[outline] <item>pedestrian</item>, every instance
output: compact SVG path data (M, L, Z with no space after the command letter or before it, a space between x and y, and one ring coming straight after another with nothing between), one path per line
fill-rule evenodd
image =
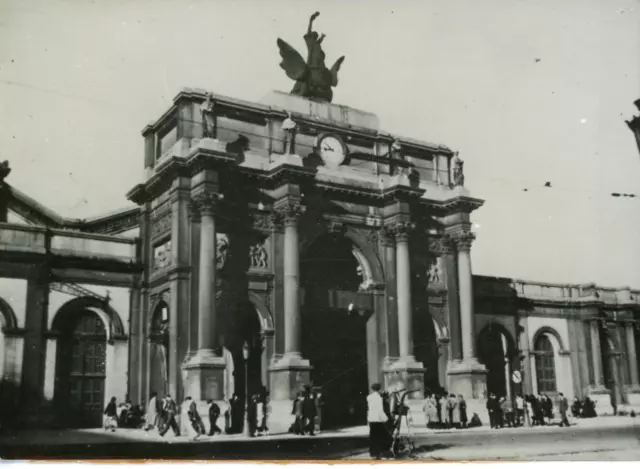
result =
M437 404L435 399L432 394L428 394L425 399L423 406L423 411L425 414L426 420L426 424L427 428L433 428L437 425L439 421L437 411Z
M145 421L145 432L157 426L157 422L159 415L158 411L157 392L153 391L151 395L148 405Z
M318 435L322 430L322 419L324 407L324 400L321 388L316 388L316 392L314 393L315 415L315 431Z
M568 421L567 414L569 409L569 405L568 400L563 394L564 393L559 393L559 410L561 418L560 427L566 426L570 428L570 422Z
M498 427L498 422L497 418L499 405L494 394L490 392L487 402L486 407L489 415L490 427L493 429Z
M375 382L371 387L372 391L367 398L367 418L369 426L369 430L370 456L374 459L379 460L389 451L391 440L390 435L387 429L386 424L391 417L384 412L383 399L381 393L381 385Z
M297 435L304 435L304 426L303 405L304 397L302 392L298 392L295 399L293 403L292 415L294 416L294 421L290 429L291 432Z
M449 414L449 409L447 396L448 395L444 394L440 397L439 401L440 407L439 405L440 411L440 421L443 428L449 428L450 423Z
M116 397L112 397L109 402L105 408L104 413L105 417L104 424L104 429L108 431L115 432L118 425L117 418L117 410Z
M510 399L503 396L501 404L501 412L503 417L503 421L501 427L507 426L511 429L515 425L514 420L514 416L513 405Z
M543 395L544 401L544 413L548 423L551 424L552 420L554 419L554 415L553 410L554 406L553 402L546 393Z
M459 403L457 398L455 394L450 394L448 402L450 421L451 426L455 428L460 428L460 414Z
M163 428L161 428L159 432L160 436L164 436L168 431L170 427L176 436L180 436L180 430L176 420L177 408L176 402L173 399L169 393L165 398L163 407L164 417Z
M311 392L310 386L306 385L304 389L304 399L302 405L304 433L308 434L311 436L315 436L315 413L316 407L314 398Z
M515 408L516 426L520 426L524 425L525 415L525 404L523 396L521 394L517 394L515 401Z
M197 409L197 405L195 401L189 396L187 396L184 401L183 405L187 410L187 416L192 427L195 432L195 436L193 438L194 441L198 439L200 435L206 434L205 428L201 418Z
M459 411L460 413L460 418L461 428L467 428L468 425L467 406L466 402L463 395L459 393L458 400Z
M219 405L212 400L208 400L209 408L209 413L210 429L208 435L211 436L222 433L222 430L218 427L217 422L221 412Z

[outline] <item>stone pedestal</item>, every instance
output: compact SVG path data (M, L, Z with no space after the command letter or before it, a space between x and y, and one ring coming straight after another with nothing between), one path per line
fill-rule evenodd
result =
M308 360L303 359L298 356L292 355L286 355L275 363L271 365L269 369L270 381L270 406L269 421L268 425L271 433L276 433L287 432L293 420L292 412L293 406L293 402L298 392L302 390L304 386L310 384L310 373L312 369Z
M633 410L637 413L640 413L640 387L636 386L628 386L625 390L628 403L625 407L628 410Z
M385 381L384 386L384 390L405 390L412 391L407 397L407 401L416 400L421 401L424 397L424 375L425 369L423 365L415 360L411 357L403 357L392 363L386 364L383 370Z
M447 371L448 385L447 392L452 393L457 395L462 394L467 403L467 414L469 422L476 413L484 426L488 423L488 415L486 409L486 367L473 358L461 361L455 361L449 362L449 366Z
M224 399L224 382L225 362L223 358L215 356L212 351L199 350L191 358L188 362L183 365L184 392L185 396L191 396L196 402L205 401L212 399L217 401Z

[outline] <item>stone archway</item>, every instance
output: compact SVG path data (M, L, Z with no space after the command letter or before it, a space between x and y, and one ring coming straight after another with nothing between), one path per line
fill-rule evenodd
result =
M424 376L424 394L440 392L446 387L446 364L448 360L448 345L449 341L448 332L445 327L441 327L429 311L420 310L414 314L413 333L414 354L417 362L422 363L425 369Z
M493 394L498 397L504 397L511 398L513 393L511 380L512 366L511 360L516 356L515 341L505 327L500 324L492 322L483 328L478 337L478 360L485 365L487 369L487 394Z
M301 257L300 284L302 295L301 309L302 325L302 355L311 362L311 381L313 386L321 388L325 401L325 411L322 426L333 427L366 423L366 410L365 403L370 379L378 380L377 375L370 378L369 362L376 352L376 337L370 337L368 323L375 320L372 296L368 290L379 280L367 257L348 235L343 230L322 234L306 245Z

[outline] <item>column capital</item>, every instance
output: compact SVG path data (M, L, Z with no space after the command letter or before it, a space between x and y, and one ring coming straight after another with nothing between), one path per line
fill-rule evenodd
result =
M471 246L473 242L476 238L475 234L470 231L459 231L461 232L452 233L447 236L450 241L450 243L454 244L458 251L467 252L471 251Z
M411 232L415 229L416 225L415 223L408 221L396 221L386 226L385 229L386 233L394 238L396 242L407 242L410 236Z
M219 202L222 198L220 194L214 193L207 192L196 195L192 200L194 204L200 212L200 216L205 215L213 216L217 210Z
M297 224L298 220L305 212L305 207L301 205L298 201L288 200L275 208L275 213L278 222L284 222L284 225L293 225Z
M199 223L201 219L201 213L200 209L198 205L194 199L191 199L191 200L189 204L189 219L194 223Z

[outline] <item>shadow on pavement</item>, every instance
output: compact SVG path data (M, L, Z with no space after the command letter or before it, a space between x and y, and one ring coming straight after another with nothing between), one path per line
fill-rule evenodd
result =
M204 460L210 459L235 460L277 459L288 460L337 459L349 451L363 450L368 447L368 436L355 436L336 438L313 437L294 439L284 439L224 441L181 442L159 441L135 441L127 440L112 433L108 442L103 439L100 443L93 443L37 444L8 444L4 443L0 445L0 458L7 460L25 459L82 460L90 459L99 460L105 459ZM74 438L70 435L68 441Z

